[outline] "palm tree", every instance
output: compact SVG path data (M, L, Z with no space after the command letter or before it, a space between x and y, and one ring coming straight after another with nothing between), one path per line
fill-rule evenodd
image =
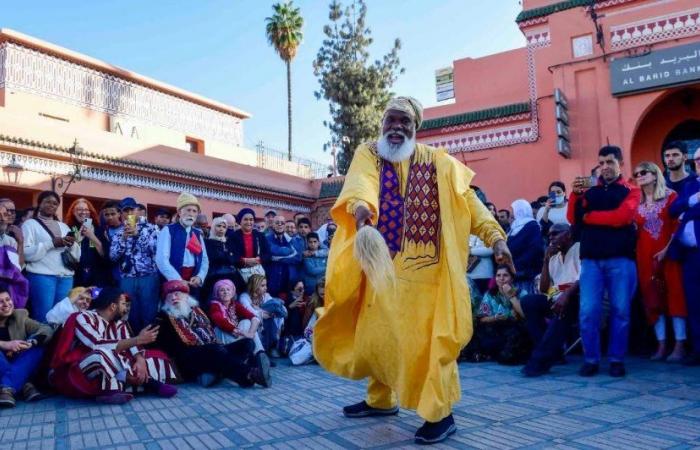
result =
M304 21L300 14L300 9L294 7L291 0L286 3L278 3L273 5L274 14L270 17L266 18L266 34L269 42L274 48L286 65L287 73L288 103L288 159L292 161L292 113L291 74L291 61L296 56L297 50L302 41L303 37L302 29Z

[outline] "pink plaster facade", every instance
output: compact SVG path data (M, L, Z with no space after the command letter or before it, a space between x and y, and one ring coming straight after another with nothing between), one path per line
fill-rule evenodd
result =
M72 171L68 149L76 139L83 151L82 168L83 179L72 184L65 195L64 208L76 197L85 196L95 201L97 207L105 200L132 196L152 209L159 206L174 206L178 194L184 190L198 195L204 212L210 216L237 211L244 206L252 206L260 215L271 208L290 217L297 212L312 215L319 222L325 220L326 209L317 206L322 181L299 177L260 168L250 164L251 154L254 162L255 153L242 147L243 121L251 115L243 111L10 30L0 30L0 195L15 198L18 208L30 207L39 191L51 188L51 177ZM201 141L203 152L188 152L187 140Z
M648 159L661 165L660 148L672 131L682 123L700 119L700 68L696 81L679 86L663 86L647 92L621 96L612 96L609 63L614 59L700 42L700 4L695 0L656 1L652 0L613 0L597 2L596 11L603 34L605 54L596 42L594 26L586 7L572 6L575 2L524 0L523 11L553 5L566 6L557 11L517 23L527 39L526 47L477 59L466 58L454 61L455 103L425 109L425 119L435 119L518 103L530 102L530 112L500 117L489 120L423 130L418 133L418 141L444 146L478 174L474 181L498 207L507 207L515 198L524 198L531 201L546 193L548 184L555 179L569 184L576 176L588 174L597 161L597 150L608 142L622 147L626 161L624 174L630 177L633 164ZM554 97L554 89L559 89L566 95L569 105L571 158L558 155ZM589 35L593 41L589 54L584 43Z

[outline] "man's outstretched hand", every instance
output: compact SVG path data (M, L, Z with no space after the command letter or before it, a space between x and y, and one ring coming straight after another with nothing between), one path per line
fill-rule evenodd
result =
M496 241L493 247L494 255L495 260L497 264L502 265L506 265L511 269L512 273L517 273L514 265L512 256L506 244L506 240L501 239Z

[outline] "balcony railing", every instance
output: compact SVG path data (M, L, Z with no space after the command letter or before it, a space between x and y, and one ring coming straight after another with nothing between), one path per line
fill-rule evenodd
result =
M330 165L309 159L294 157L289 161L286 153L266 146L261 140L256 146L257 154L257 165L258 167L310 179L326 178L332 172L332 168Z

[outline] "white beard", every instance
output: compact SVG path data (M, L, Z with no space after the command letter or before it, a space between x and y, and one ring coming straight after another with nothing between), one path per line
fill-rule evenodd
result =
M391 133L386 133L377 141L377 150L380 157L393 163L397 163L405 160L411 157L415 149L416 145L415 134L410 140L404 134L404 142L399 145L391 144L386 137Z
M185 302L181 302L176 306L170 303L166 300L165 304L161 308L165 313L172 317L178 319L182 319L187 318L190 316L193 307L198 306L198 302L192 297L188 296L188 300Z
M180 223L183 227L188 228L193 226L196 220L194 219L196 218L188 217L186 218L180 218Z

